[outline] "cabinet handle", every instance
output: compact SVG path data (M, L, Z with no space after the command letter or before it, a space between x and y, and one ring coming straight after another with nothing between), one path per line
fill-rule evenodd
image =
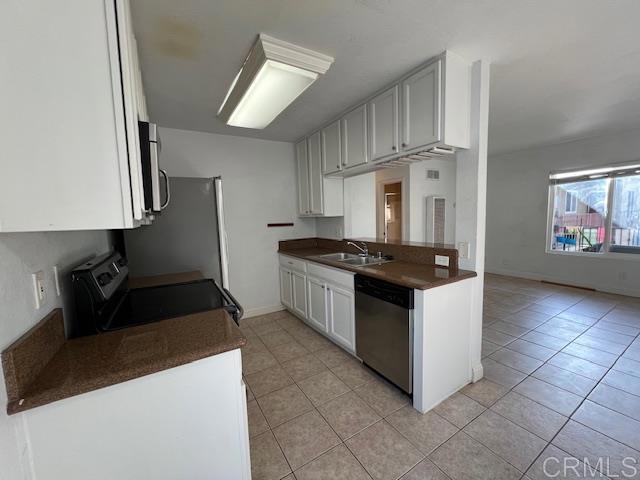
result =
M398 150L397 149L397 148L394 144L392 147L393 152L394 151Z
M410 145L406 143L402 143L402 147L405 148L409 146Z

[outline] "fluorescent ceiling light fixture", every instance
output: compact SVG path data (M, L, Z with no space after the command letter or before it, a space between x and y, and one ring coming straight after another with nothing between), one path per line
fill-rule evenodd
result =
M248 55L242 67L232 83L218 112L218 117L228 125L247 128L262 129L267 126L320 76L326 72L333 62L333 58L265 35L261 33Z

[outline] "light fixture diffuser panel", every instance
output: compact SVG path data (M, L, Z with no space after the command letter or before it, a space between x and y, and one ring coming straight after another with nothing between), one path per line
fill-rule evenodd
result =
M256 42L231 86L217 115L229 125L247 128L261 129L266 127L322 74L326 72L333 61L333 58L261 34Z

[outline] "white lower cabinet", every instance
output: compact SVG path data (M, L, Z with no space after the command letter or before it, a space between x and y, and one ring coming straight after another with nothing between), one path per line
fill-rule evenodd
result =
M288 308L292 308L292 287L291 272L281 267L279 272L280 278L280 284L281 300L282 304Z
M292 308L297 315L303 318L307 317L306 283L306 276L300 272L291 271L292 304Z
M307 324L328 337L335 343L355 354L355 314L354 273L324 266L313 262L307 262L284 255L280 255L280 277L281 301L288 310L297 316L305 320Z
M327 311L328 315L329 335L344 347L355 352L355 329L354 292L335 286L328 286L326 290L327 294Z
M311 277L307 277L308 296L309 300L307 320L318 329L324 332L327 332L327 309L326 288L325 281Z

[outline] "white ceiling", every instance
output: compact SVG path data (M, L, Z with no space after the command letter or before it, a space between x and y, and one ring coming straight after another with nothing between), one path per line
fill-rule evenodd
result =
M493 154L640 126L640 0L151 0L132 0L135 31L138 41L146 93L152 118L161 126L288 141L295 140L424 61L448 48L470 60L485 58L492 62L489 148ZM335 57L335 64L265 130L250 130L225 126L216 117L217 109L257 35L261 32Z

